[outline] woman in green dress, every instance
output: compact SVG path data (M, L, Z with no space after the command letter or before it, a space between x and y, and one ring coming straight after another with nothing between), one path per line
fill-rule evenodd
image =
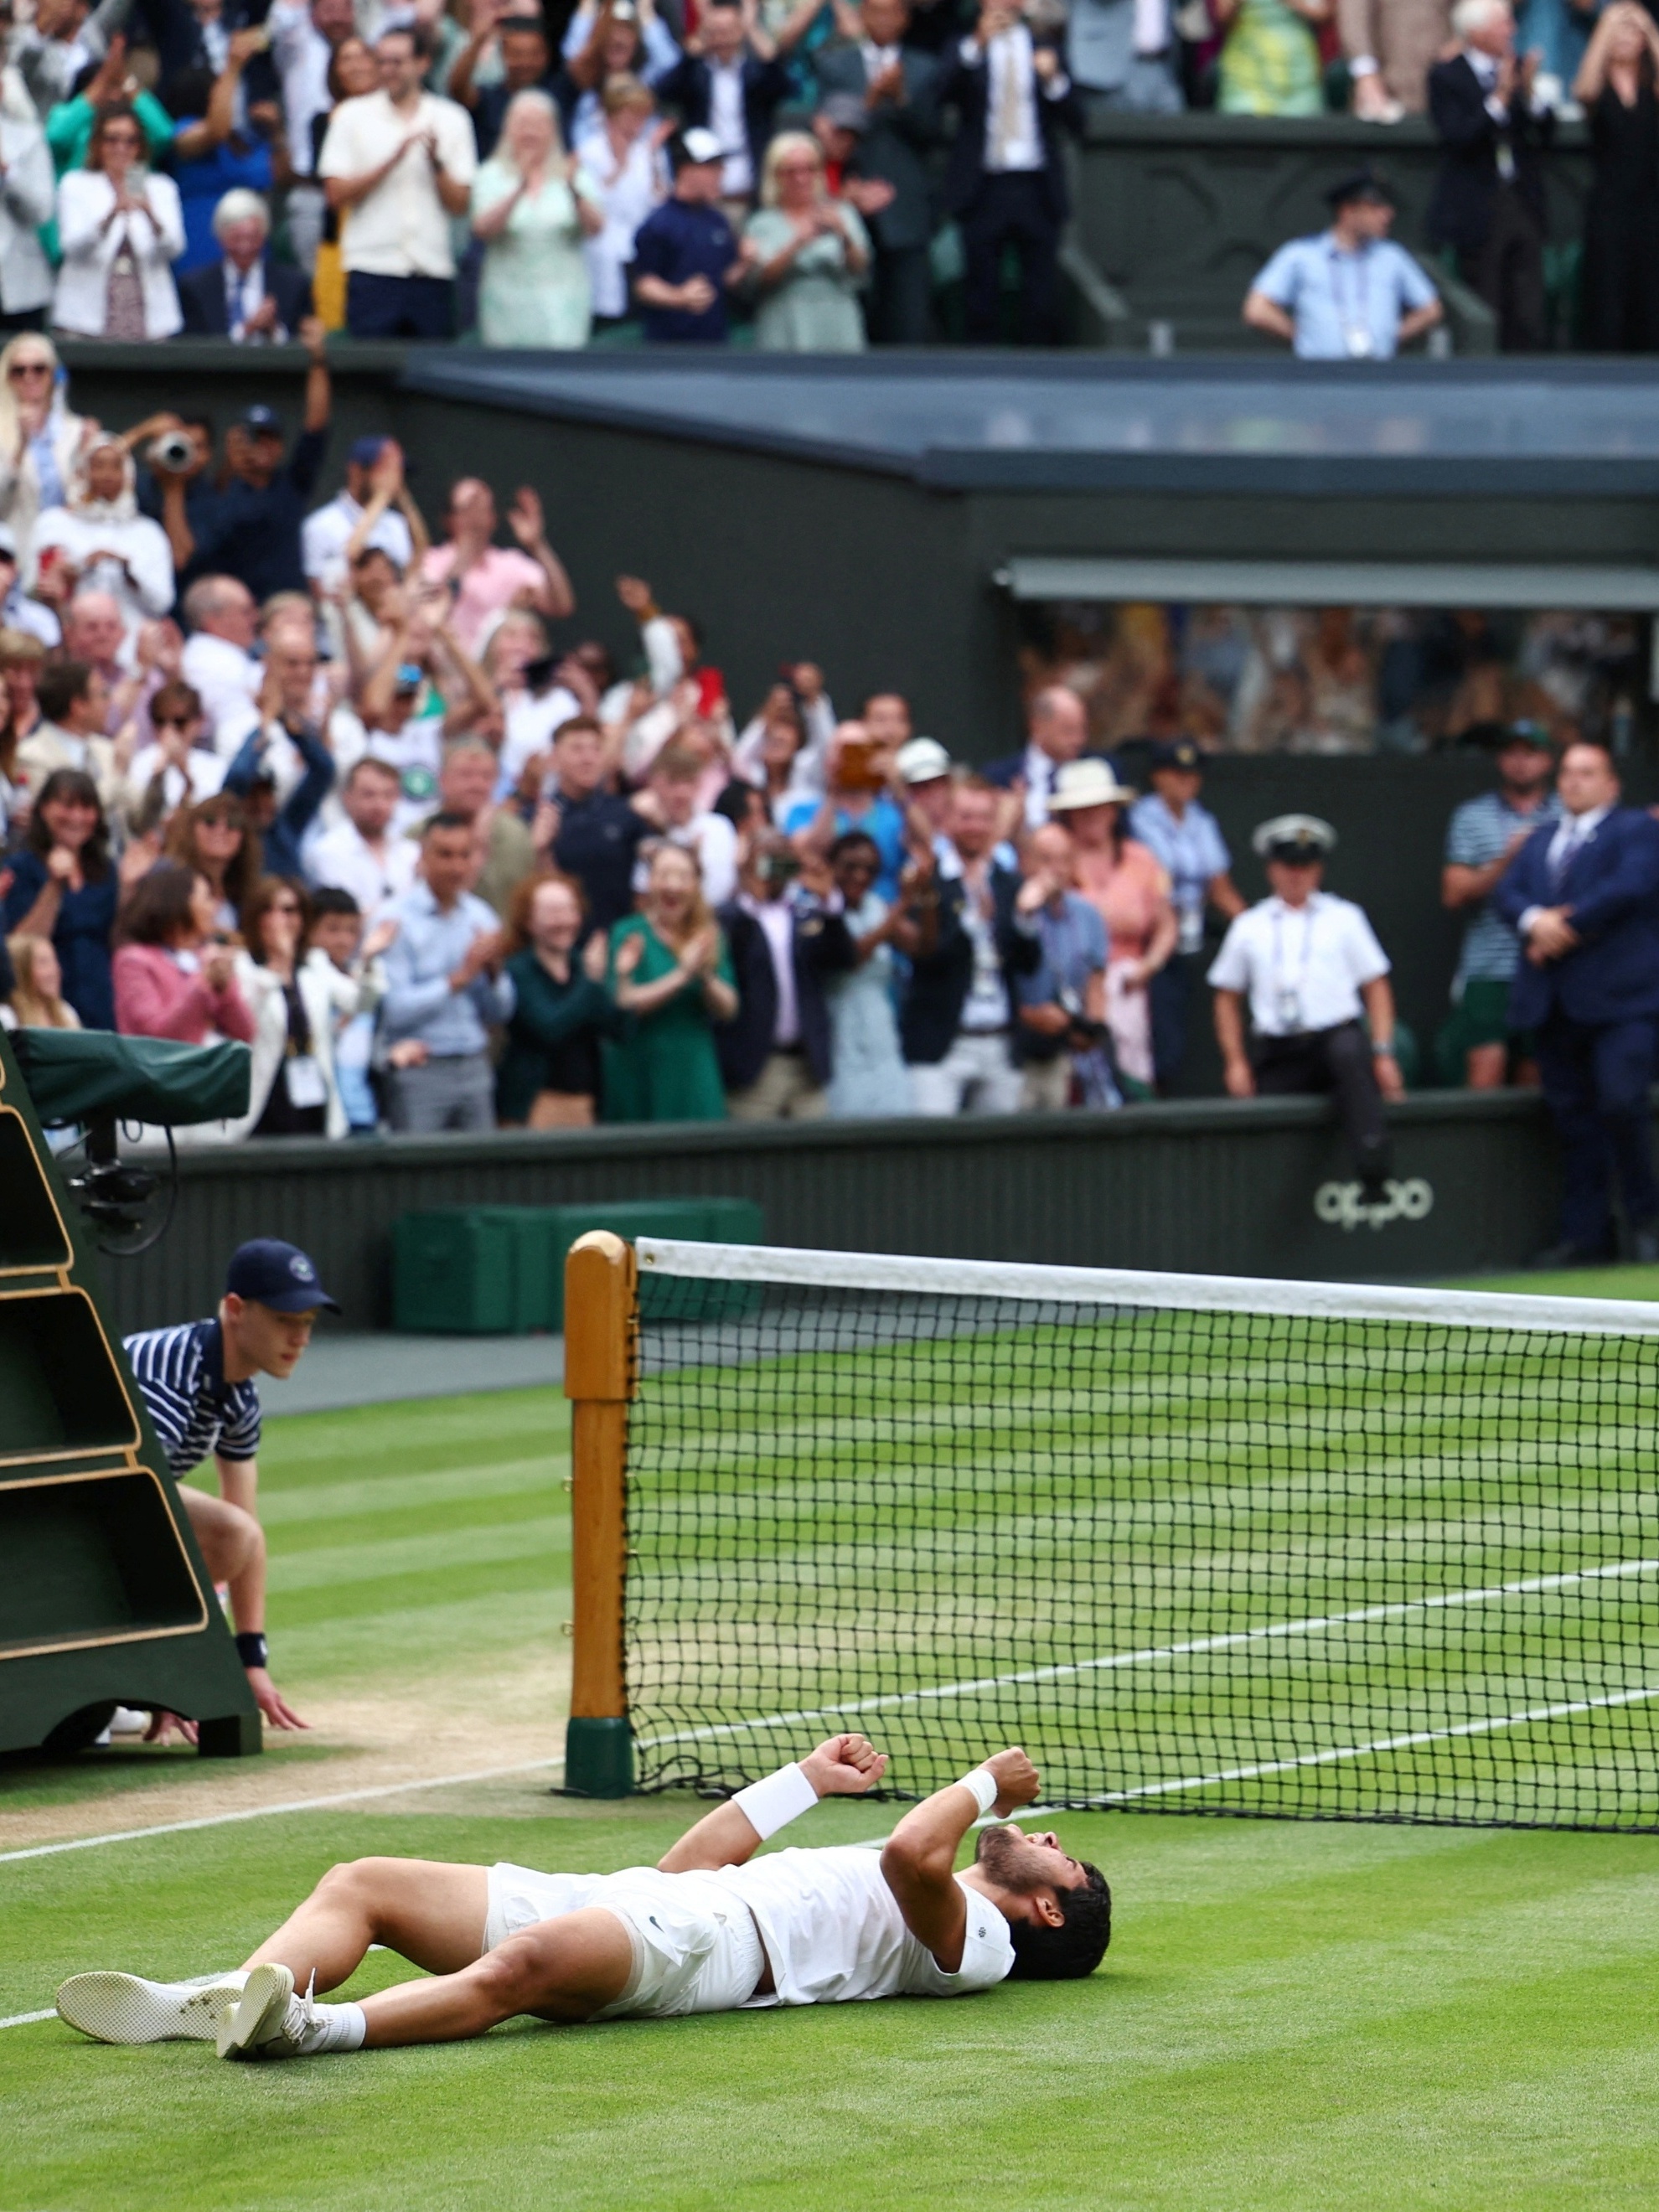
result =
M713 1036L713 1024L732 1020L738 998L724 939L704 900L696 860L680 848L664 843L652 856L642 911L615 924L610 936L609 978L617 1005L635 1018L633 1036L604 1047L604 1116L608 1122L657 1122L725 1118L726 1106Z
M1224 35L1218 66L1218 111L1261 116L1316 117L1324 112L1322 75L1316 30L1333 13L1334 0L1215 0L1214 13Z
M583 248L584 238L602 229L605 217L593 186L562 149L555 105L545 93L531 88L516 94L507 106L496 151L478 170L471 190L471 228L486 246L479 288L478 327L483 344L496 347L577 348L586 344L592 321L591 282Z
M832 352L863 350L867 341L858 294L868 277L871 253L869 237L856 210L827 193L822 152L814 138L802 131L784 131L772 140L764 159L761 208L750 216L744 230L744 253L759 301L755 328L757 349Z

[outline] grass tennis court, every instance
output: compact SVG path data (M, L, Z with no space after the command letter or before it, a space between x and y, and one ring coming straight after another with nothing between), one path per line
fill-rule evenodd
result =
M1015 1985L955 2006L903 2002L562 2032L523 2024L471 2045L260 2069L221 2066L198 2046L96 2049L53 2021L0 2030L0 2208L337 2209L891 2207L989 2195L1024 2208L1171 2208L1171 2212L1649 2204L1659 2192L1659 1838L1083 1815L1066 1820L1066 1842L1104 1865L1118 1894L1117 1934L1102 1972L1083 1985ZM567 1590L562 1401L531 1392L277 1421L261 1458L275 1565L272 1634L279 1678L319 1735L246 1766L122 1752L70 1768L0 1768L0 1850L218 1811L554 1758L562 1746ZM608 1868L654 1857L700 1808L684 1796L587 1807L547 1795L548 1772L527 1772L0 1864L0 2019L40 2009L64 1972L106 1964L167 1974L205 1971L242 1954L329 1863L369 1851ZM790 1838L847 1842L882 1833L891 1808L825 1807ZM374 1956L352 1993L405 1970Z

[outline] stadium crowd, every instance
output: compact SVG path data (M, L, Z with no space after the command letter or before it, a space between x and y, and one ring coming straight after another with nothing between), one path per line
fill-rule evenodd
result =
M1596 177L1584 216L1581 337L1592 349L1650 350L1659 344L1659 31L1632 0L11 0L0 84L0 325L92 338L163 340L180 332L251 344L295 337L310 315L360 337L447 338L473 330L489 346L574 347L617 333L652 342L724 343L738 326L758 348L830 352L951 335L1054 343L1060 337L1060 244L1070 207L1066 148L1094 114L1212 106L1237 116L1309 116L1346 108L1374 123L1427 113L1444 149L1423 241L1495 309L1506 349L1546 343L1544 173L1559 118L1586 119ZM1333 229L1257 279L1246 319L1325 358L1389 354L1437 319L1434 283L1350 197Z

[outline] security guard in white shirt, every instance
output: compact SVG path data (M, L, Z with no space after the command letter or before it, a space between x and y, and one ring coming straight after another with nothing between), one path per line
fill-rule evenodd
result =
M1382 1100L1404 1096L1394 1048L1395 1012L1387 959L1361 908L1320 890L1325 861L1336 840L1334 830L1317 817L1292 813L1261 823L1252 835L1254 849L1265 859L1272 895L1233 920L1207 979L1215 990L1215 1024L1228 1093L1231 1097L1332 1092L1368 1199L1380 1196L1391 1162ZM1243 1011L1248 1000L1254 1039L1247 1053Z

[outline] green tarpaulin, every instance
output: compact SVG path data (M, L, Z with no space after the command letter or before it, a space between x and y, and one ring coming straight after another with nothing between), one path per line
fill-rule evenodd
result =
M14 1032L11 1039L41 1122L82 1121L111 1113L123 1120L185 1125L241 1115L250 1103L251 1054L246 1045L228 1042L198 1047L165 1040L123 1036L105 1031L23 1029Z

